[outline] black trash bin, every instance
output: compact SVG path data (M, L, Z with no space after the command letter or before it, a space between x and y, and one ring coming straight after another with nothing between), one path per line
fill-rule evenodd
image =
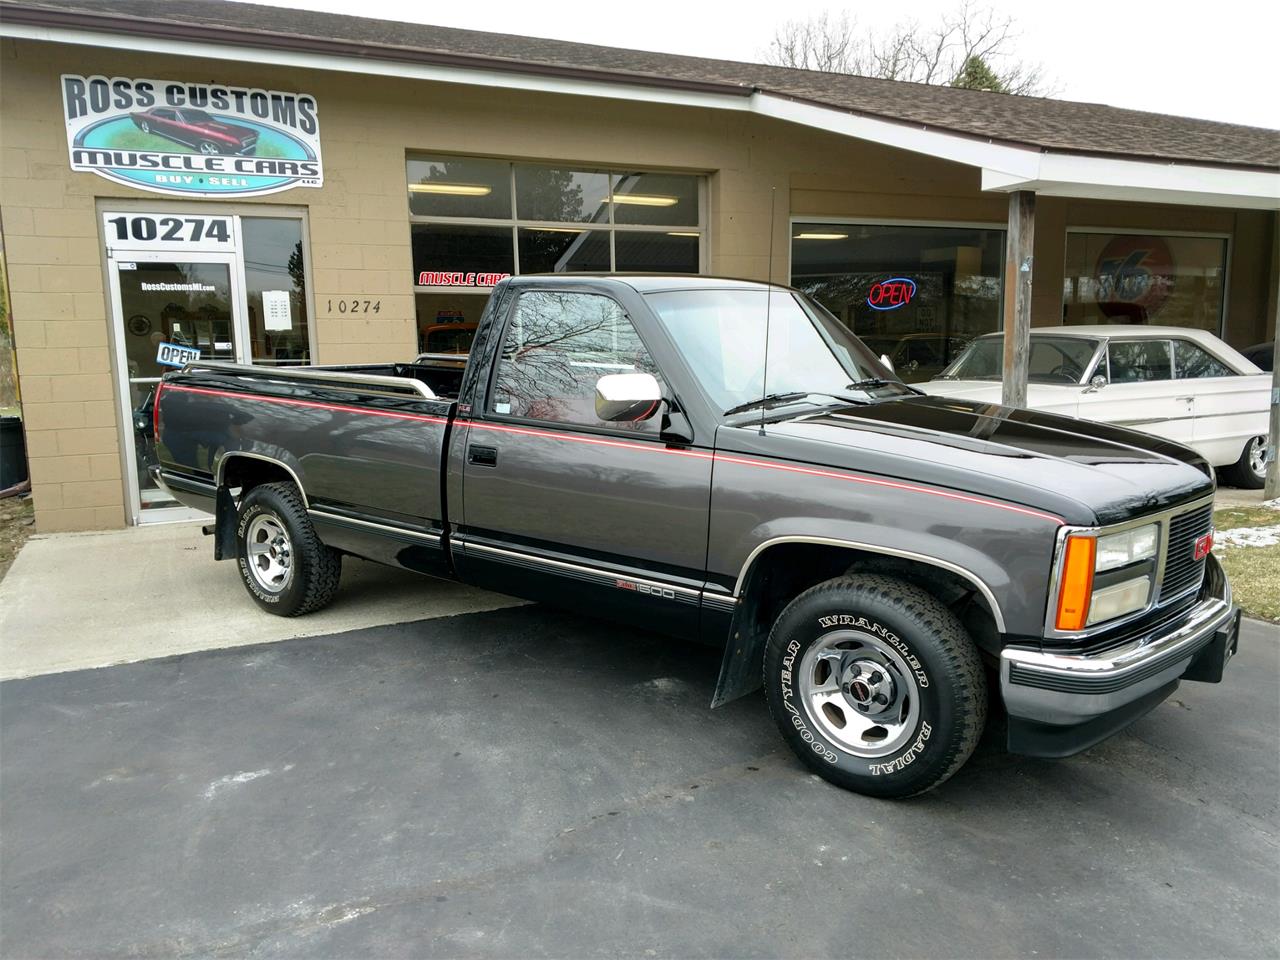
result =
M2 416L0 420L0 489L4 489L26 480L29 475L21 417L13 416Z

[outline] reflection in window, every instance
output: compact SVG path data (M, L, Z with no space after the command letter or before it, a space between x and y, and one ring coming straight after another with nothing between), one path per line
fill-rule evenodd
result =
M411 229L412 254L416 281L419 285L428 285L431 279L420 276L424 272L437 273L486 274L509 275L514 272L511 228L447 224L414 224ZM468 286L478 285L473 283L455 283L451 285Z
M310 360L305 270L300 220L245 217L241 219L245 264L245 280L253 363L302 364Z
M1089 233L1072 232L1067 235L1065 265L1063 319L1066 324L1145 323L1191 327L1217 332L1221 324L1226 251L1225 238Z
M641 232L620 230L616 234L616 269L620 271L658 273L698 273L699 237L681 232Z
M489 410L495 414L539 420L651 432L657 431L657 417L635 423L610 423L597 419L594 406L596 381L609 374L645 372L657 375L657 369L622 308L613 300L601 295L531 290L520 295L502 347Z
M407 182L411 215L477 218L508 218L512 216L510 181L510 165L504 160L456 158L410 159L407 163Z
M1171 379L1170 343L1163 340L1140 340L1136 341L1112 341L1107 348L1111 383L1151 382Z
M685 175L635 172L615 175L613 189L614 222L618 224L633 224L691 226L698 224L697 178Z
M519 233L519 253L521 274L536 273L606 271L610 269L609 235L607 231L572 229L538 229L520 228Z
M1185 340L1174 340L1173 344L1176 375L1177 379L1188 379L1232 376L1236 373L1224 363L1197 345Z
M975 228L816 223L796 223L792 232L792 283L826 306L851 329L894 360L898 375L908 382L920 382L938 375L973 337L1000 328L1004 231Z
M605 172L577 171L561 168L516 164L515 169L516 195L516 216L523 221L584 222L608 222L609 177Z

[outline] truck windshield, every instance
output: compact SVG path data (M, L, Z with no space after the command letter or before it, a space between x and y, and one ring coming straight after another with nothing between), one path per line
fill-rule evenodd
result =
M1099 340L1077 337L1045 336L1033 334L1030 339L1029 366L1028 379L1033 382L1064 384L1076 384L1080 383L1099 345ZM1003 350L1003 337L998 336L981 338L971 343L965 350L937 379L989 380L1002 380Z
M816 403L833 403L833 398L852 393L871 399L910 394L858 339L825 310L790 291L774 289L768 317L769 337L767 377L765 370L766 291L762 289L707 289L652 293L646 297L716 407L723 411L749 406L768 395L772 400L800 402L809 396Z

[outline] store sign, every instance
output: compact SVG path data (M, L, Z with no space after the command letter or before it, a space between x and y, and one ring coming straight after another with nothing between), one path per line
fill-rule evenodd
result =
M1098 307L1108 317L1144 321L1158 313L1173 293L1175 282L1175 266L1172 254L1166 242L1161 237L1116 235L1101 250L1096 264L1097 296Z
M296 187L321 187L323 179L317 102L311 95L211 84L64 74L61 78L65 124L72 170L93 173L117 183L156 193L193 197L218 198L264 195Z
M200 352L197 348L184 345L161 342L158 346L156 360L158 364L177 368L200 359Z
M915 281L904 277L895 277L873 283L869 289L866 302L872 309L882 311L896 310L910 303L914 298L917 288Z
M422 286L483 287L491 287L512 275L508 273L446 272L422 271L418 274L417 285Z

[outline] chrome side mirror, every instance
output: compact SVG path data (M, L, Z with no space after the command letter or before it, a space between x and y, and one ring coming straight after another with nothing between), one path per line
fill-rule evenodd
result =
M633 422L645 420L652 416L659 408L662 398L660 385L653 375L646 373L607 374L599 378L596 385L595 406L596 415L600 420L612 422Z
M1089 386L1085 389L1084 393L1093 393L1098 391L1108 384L1108 380L1104 375L1098 374L1093 377L1090 381Z
M889 370L891 372L896 372L894 364L888 355L882 353L879 359Z

